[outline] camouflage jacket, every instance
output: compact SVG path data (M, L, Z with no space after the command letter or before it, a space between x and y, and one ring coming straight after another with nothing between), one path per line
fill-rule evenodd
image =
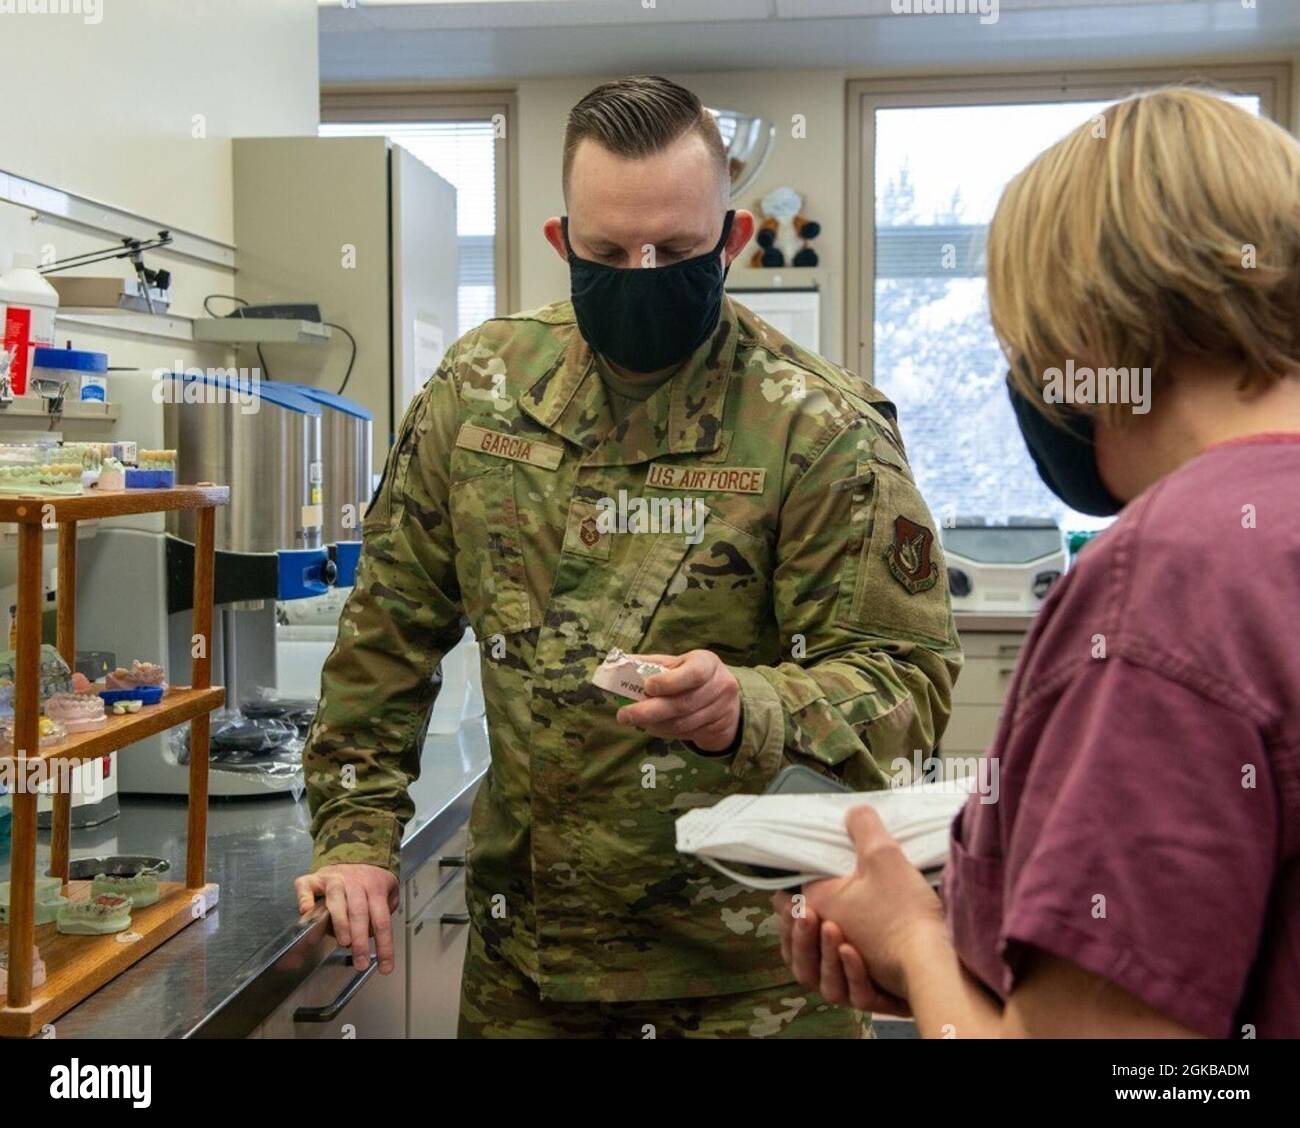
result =
M404 417L375 499L365 515L362 562L324 673L322 698L305 754L317 866L364 861L396 870L439 660L470 622L479 638L492 760L470 818L468 898L471 917L490 952L506 958L553 1000L654 999L737 992L787 982L768 894L746 890L675 850L674 819L734 792L760 792L787 763L801 762L867 790L885 786L893 758L933 749L946 722L960 660L936 528L911 478L888 400L850 374L803 350L728 298L716 333L633 415L614 428L595 365L567 302L488 322L459 340ZM715 652L730 666L742 689L742 736L734 755L715 756L617 724L618 700L590 683L595 667L614 646L631 653ZM701 526L600 521L619 498L700 498Z

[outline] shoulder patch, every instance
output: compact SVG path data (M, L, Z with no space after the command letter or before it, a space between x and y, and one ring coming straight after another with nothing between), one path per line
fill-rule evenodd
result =
M932 559L933 534L931 529L899 514L894 521L893 538L884 553L891 574L909 593L914 595L929 590L937 583L939 572L938 566Z

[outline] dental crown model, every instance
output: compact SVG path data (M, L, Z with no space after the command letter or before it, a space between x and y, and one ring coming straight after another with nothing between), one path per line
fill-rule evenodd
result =
M121 490L125 488L125 469L122 463L117 458L110 456L105 458L101 466L97 483L97 488L108 490Z

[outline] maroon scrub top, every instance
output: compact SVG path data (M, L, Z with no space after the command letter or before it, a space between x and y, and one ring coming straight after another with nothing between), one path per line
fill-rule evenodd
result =
M1088 546L1045 603L1023 650L990 755L998 787L996 803L972 798L955 822L943 896L958 954L968 969L1005 1000L1033 950L1059 957L1099 975L1195 1031L1214 1037L1300 1036L1300 433L1258 435L1213 446L1129 503L1116 523Z

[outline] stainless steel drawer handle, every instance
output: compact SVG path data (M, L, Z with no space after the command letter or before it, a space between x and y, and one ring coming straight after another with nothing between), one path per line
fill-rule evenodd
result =
M293 1012L293 1023L323 1023L331 1021L344 1009L365 983L378 969L378 961L372 957L365 970L357 973L348 981L334 1000L326 1005L314 1007L299 1007ZM349 961L350 953L346 953Z
M447 924L464 925L470 922L470 915L466 912L464 913L445 913L440 916L440 923Z

